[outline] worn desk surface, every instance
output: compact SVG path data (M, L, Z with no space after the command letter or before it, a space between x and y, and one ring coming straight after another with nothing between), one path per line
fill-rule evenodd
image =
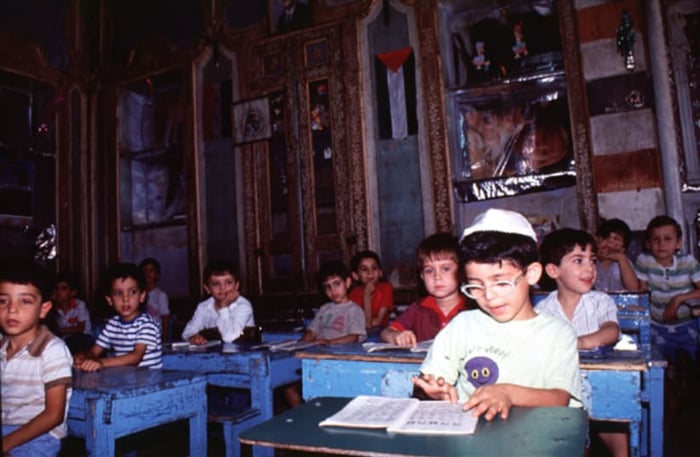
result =
M156 426L183 419L189 419L190 433L190 456L207 456L206 420L206 377L190 372L141 369L134 367L107 368L91 373L75 370L73 376L73 393L70 400L68 415L69 434L84 438L88 455L101 457L115 454L115 439Z
M319 397L242 433L241 443L301 451L356 455L452 456L459 455L488 456L583 456L586 439L587 415L580 408L513 408L509 420L496 419L492 422L480 420L475 434L458 436L434 435L392 435L383 430L353 429L317 426L320 421L340 410L350 400L346 398Z

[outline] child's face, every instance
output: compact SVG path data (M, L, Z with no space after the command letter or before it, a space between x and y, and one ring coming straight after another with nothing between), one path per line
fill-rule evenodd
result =
M591 245L587 245L585 250L577 245L573 250L562 257L559 266L552 263L546 264L546 272L556 281L559 292L569 292L578 294L582 294L586 293L592 289L597 276L596 261L596 257Z
M530 286L536 284L541 274L541 265L537 263L530 264L525 271L505 259L502 263L486 263L468 262L465 267L466 284L482 286L483 296L476 300L481 309L499 322L505 322L532 319L535 315L530 299L529 292Z
M340 304L348 302L348 290L351 285L351 278L344 279L341 277L336 275L334 276L330 276L322 282L322 288L327 297L334 303Z
M24 284L18 284L7 282L0 282L0 326L6 335L17 338L27 337L27 341L21 343L29 343L36 333L40 319L45 317L51 307L51 301L43 301L40 291L34 285Z
M70 285L66 281L61 281L56 283L53 292L53 299L57 304L68 305L75 296L76 295L75 291L71 289Z
M370 283L375 283L382 277L382 271L374 258L363 258L358 265L357 271L352 273L354 279L363 285Z
M222 274L213 274L204 286L205 290L214 298L216 307L222 307L227 306L237 299L239 296L239 291L240 283L231 273L224 273Z
M618 233L612 232L606 238L597 237L597 243L600 256L602 257L609 253L614 253L625 252L624 239L622 235Z
M157 283L160 275L155 265L151 264L147 264L143 266L142 271L144 275L147 284L152 285Z
M146 292L140 289L137 281L133 278L128 277L126 278L120 278L113 280L110 294L106 298L109 304L114 307L116 312L124 321L129 322L135 319L140 314L139 306L145 299Z
M424 283L428 293L437 299L445 298L458 292L459 285L458 274L458 270L459 266L455 260L448 258L441 259L437 258L428 258L423 262L423 266L420 273L420 276Z
M673 261L673 257L676 251L680 249L681 245L681 238L677 236L675 227L671 225L666 225L652 229L649 235L648 246L654 257L661 265L671 265Z

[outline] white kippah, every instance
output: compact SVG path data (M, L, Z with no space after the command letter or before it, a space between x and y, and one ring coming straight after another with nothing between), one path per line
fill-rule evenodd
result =
M537 241L537 236L531 224L522 214L512 211L500 209L488 209L488 210L476 216L471 226L467 227L462 234L462 239L471 234L476 232L491 231L506 233L523 235Z

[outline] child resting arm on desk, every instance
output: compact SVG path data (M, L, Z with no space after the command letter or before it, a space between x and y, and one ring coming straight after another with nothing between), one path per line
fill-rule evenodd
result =
M467 280L461 291L478 302L479 310L461 312L438 334L420 369L421 375L412 381L431 398L465 402L462 409L473 409L472 414L491 420L497 415L506 420L512 406L579 406L580 392L579 366L575 334L570 325L559 319L536 313L530 300L529 288L539 280L542 270L538 257L535 232L529 222L519 213L504 210L490 209L476 217L473 224L465 230L460 246L460 259Z
M227 260L215 260L208 263L203 274L203 287L210 297L199 303L193 316L183 330L182 339L193 344L201 345L212 339L212 334L217 335L225 343L231 343L242 335L245 328L255 326L252 303L240 294L240 282L233 263Z
M118 263L108 270L106 283L110 288L105 295L108 304L114 308L117 315L109 319L89 352L75 356L75 367L85 371L95 371L103 367L133 365L150 368L161 368L161 337L159 325L147 314L141 311L140 305L146 297L145 281L142 271L137 265L129 263ZM100 358L104 351L113 351L114 357Z

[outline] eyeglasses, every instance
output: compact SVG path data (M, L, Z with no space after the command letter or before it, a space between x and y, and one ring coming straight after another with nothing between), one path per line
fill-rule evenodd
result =
M470 298L477 300L483 298L486 294L487 289L491 289L493 294L498 297L503 297L508 295L513 292L513 291L525 275L525 271L511 280L501 280L488 285L468 284L463 284L460 291Z

